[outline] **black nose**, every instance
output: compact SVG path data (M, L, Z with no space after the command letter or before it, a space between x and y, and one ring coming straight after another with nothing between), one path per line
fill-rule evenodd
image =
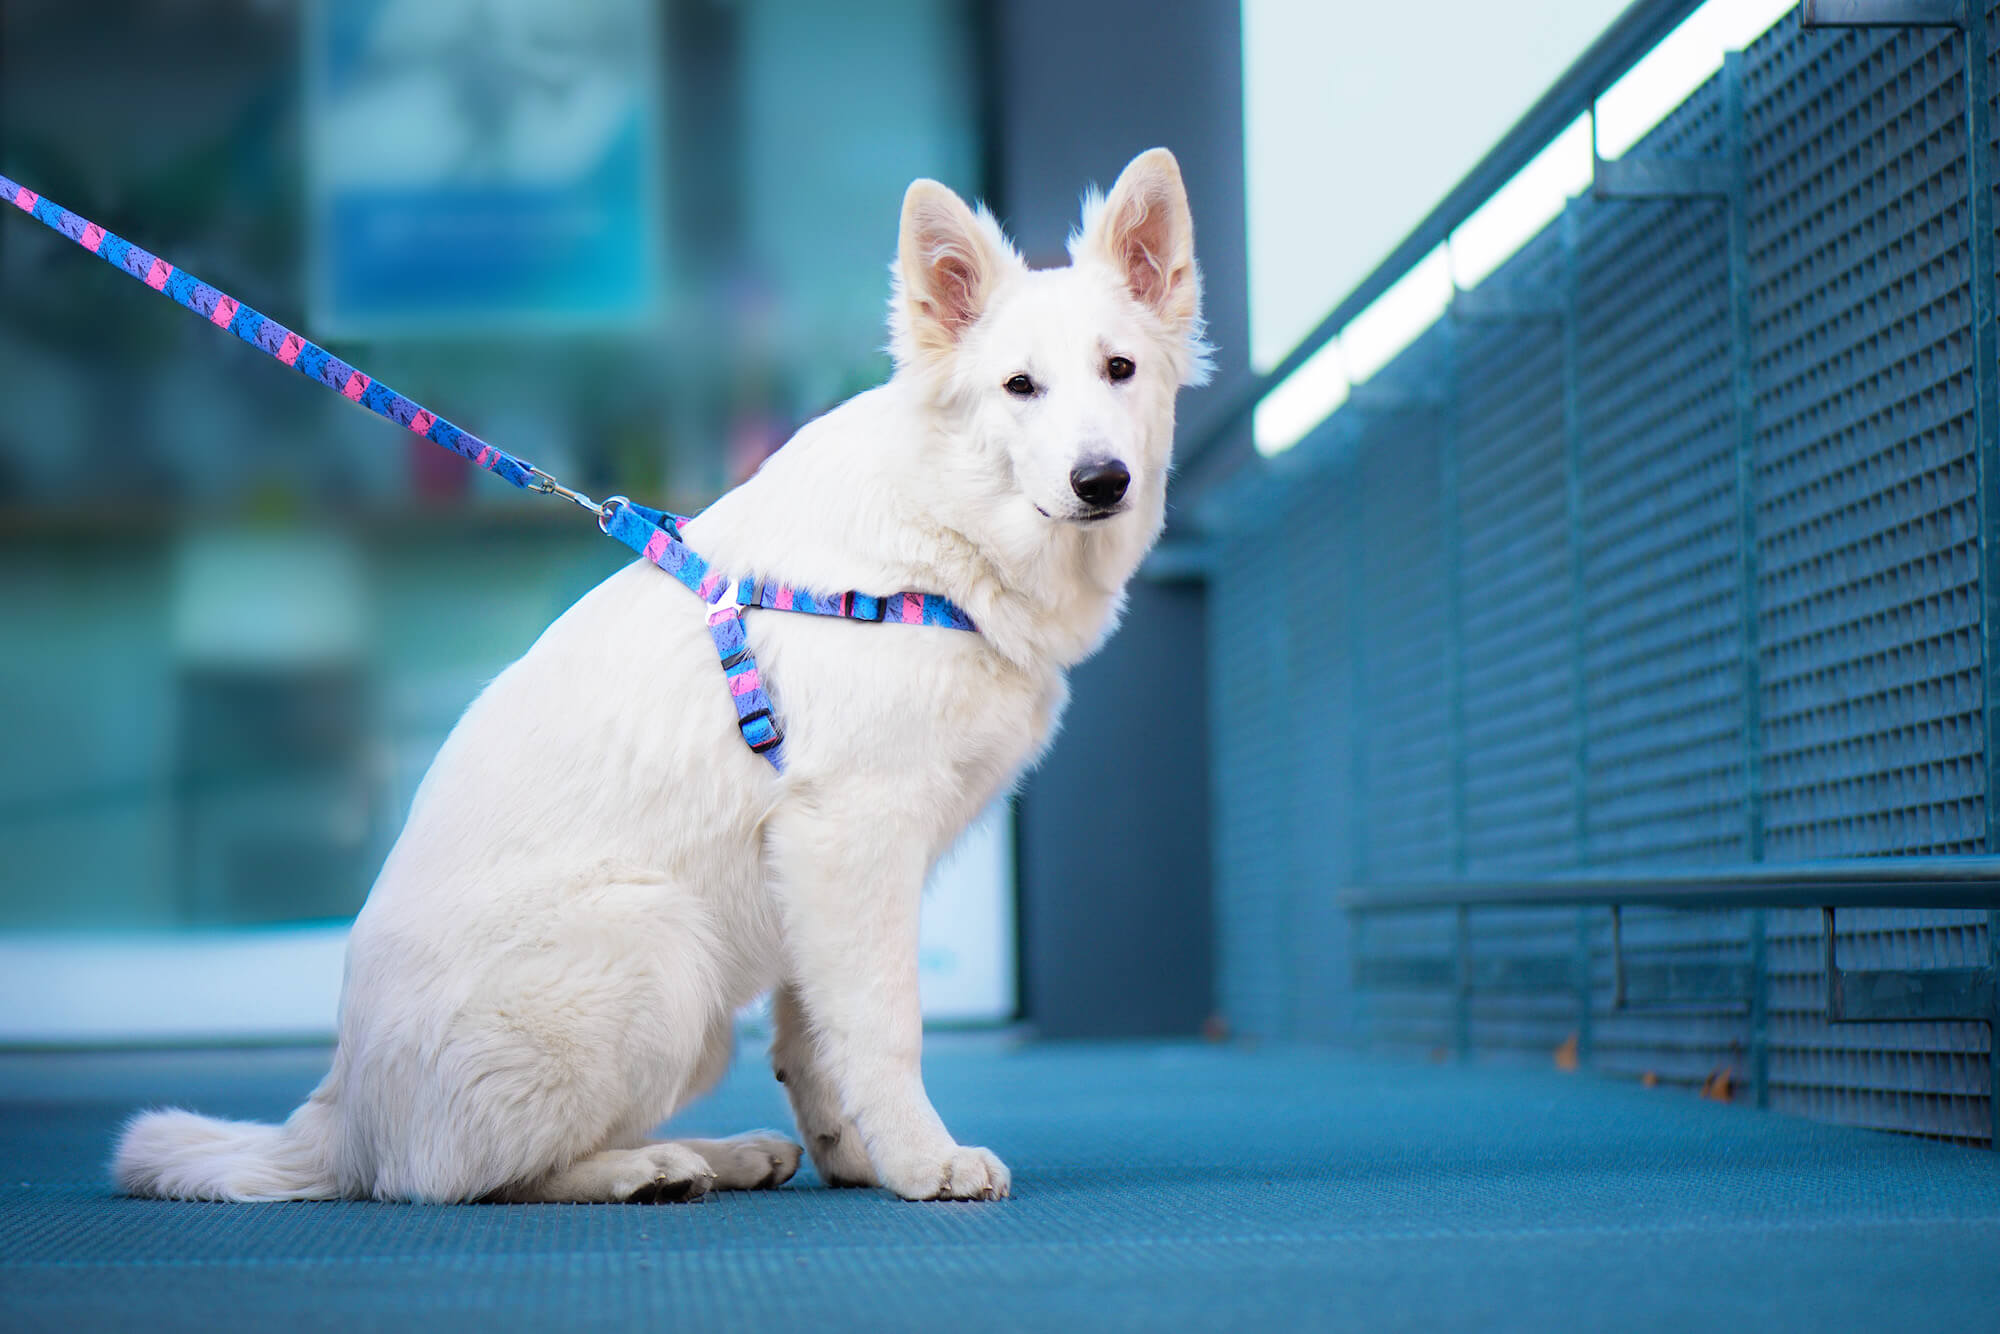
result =
M1083 464L1070 473L1071 488L1079 498L1094 508L1108 508L1118 503L1124 495L1131 479L1126 465L1116 459Z

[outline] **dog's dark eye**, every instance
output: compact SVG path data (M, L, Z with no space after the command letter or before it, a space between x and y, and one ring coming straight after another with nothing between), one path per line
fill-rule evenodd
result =
M1004 387L1009 393L1018 397L1031 397L1036 391L1036 384L1027 374L1017 373L1005 382Z
M1115 382L1127 380L1132 377L1136 369L1135 364L1130 359L1120 356L1113 356L1106 363L1106 372L1110 380Z

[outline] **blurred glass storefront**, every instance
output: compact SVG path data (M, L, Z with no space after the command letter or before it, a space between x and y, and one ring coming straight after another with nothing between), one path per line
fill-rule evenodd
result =
M320 0L161 0L104 11L48 0L0 7L0 169L330 345L344 359L584 489L696 508L752 468L802 421L886 374L882 317L900 193L919 174L976 195L983 155L970 4L954 0L669 0ZM430 755L477 688L623 557L572 510L521 495L252 355L34 225L0 225L0 769L0 931L146 931L344 919L358 907ZM484 219L494 250L448 274L430 263L420 314L392 299L428 272L412 223L451 207ZM569 268L544 259L565 235Z

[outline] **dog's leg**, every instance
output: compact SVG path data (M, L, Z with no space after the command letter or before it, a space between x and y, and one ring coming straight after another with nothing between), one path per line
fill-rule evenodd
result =
M900 829L886 811L923 808L923 794L876 793L877 802L851 806L823 795L776 812L767 825L767 845L783 912L795 986L825 1059L825 1072L859 1133L878 1182L907 1199L996 1198L1010 1193L1010 1173L987 1149L960 1146L950 1136L924 1091L921 1074L922 1026L918 990L918 917L928 854L922 834Z
M698 1199L718 1184L718 1175L707 1158L685 1143L661 1142L635 1148L606 1150L587 1156L531 1182L504 1188L487 1197L495 1203L670 1203Z
M729 1190L765 1189L781 1186L795 1174L803 1154L802 1147L773 1130L757 1130L717 1140L683 1139L650 1143L674 1143L702 1156L714 1173L713 1188ZM704 1035L703 1048L688 1090L690 1099L710 1091L725 1076L735 1052L734 1015L725 1011L712 1022Z
M871 1187L878 1184L858 1130L842 1111L838 1095L815 1048L815 1040L795 988L784 983L773 996L774 1035L770 1053L774 1074L785 1087L800 1131L822 1182L832 1187Z

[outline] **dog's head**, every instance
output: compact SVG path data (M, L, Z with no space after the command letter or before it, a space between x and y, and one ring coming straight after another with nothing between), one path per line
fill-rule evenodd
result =
M1162 520L1177 389L1206 378L1207 360L1202 334L1200 275L1194 258L1192 222L1177 161L1166 149L1152 149L1128 164L1107 198L1087 197L1066 269L1030 270L984 208L976 213L943 185L923 179L909 187L903 207L891 322L891 349L901 373L921 378L944 412L951 447L984 472L994 494L1028 520L1048 525L1143 524L1148 541Z

